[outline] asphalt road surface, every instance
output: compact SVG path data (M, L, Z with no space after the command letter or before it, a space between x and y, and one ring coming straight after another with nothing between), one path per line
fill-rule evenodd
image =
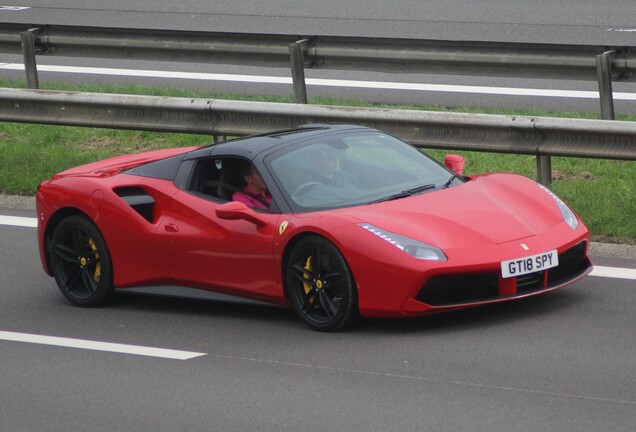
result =
M485 0L478 2L463 0L397 0L390 2L382 0L368 0L364 2L347 0L317 2L310 0L264 0L257 2L250 0L218 1L190 0L173 1L161 0L134 2L123 0L112 0L107 3L95 0L13 0L13 5L25 8L14 11L1 11L1 21L25 22L49 24L78 24L98 26L153 28L304 34L314 34L420 38L455 40L491 40L507 42L532 42L618 45L635 36L629 34L634 28L632 0L609 0L605 2L582 2L575 0L526 2L519 0Z
M457 40L636 46L636 26L633 22L633 2L629 0L581 3L575 0L530 2L497 0L471 2L464 0L440 0L424 2L413 0L355 2L351 1L260 1L207 2L198 0L137 2L121 1L108 2L59 0L36 1L16 0L14 5L25 9L0 10L0 22L104 26L285 34L396 37ZM337 72L317 69L307 71L309 96L350 98L375 102L435 105L451 108L466 106L599 112L598 87L595 82L586 81L550 80L432 75L394 74L363 72ZM284 69L192 64L39 57L40 82L113 82L189 88L217 93L292 95L292 85L276 83L281 77L290 78L290 71ZM636 86L632 83L614 83L616 113L636 113ZM0 60L0 77L23 79L23 72L14 70L22 61L20 56L1 55ZM319 79L335 80L328 84L312 82ZM183 73L180 77L173 77L174 70Z
M591 276L555 293L521 301L448 314L403 320L363 320L354 330L327 335L310 330L289 310L271 306L178 297L183 293L173 288L172 297L120 293L113 305L93 310L71 306L40 267L35 238L35 213L26 206L7 204L0 205L0 425L2 431L119 431L142 430L165 431L315 431L336 430L359 431L634 431L636 414L636 248L594 246L594 262L606 272L618 268L616 277Z

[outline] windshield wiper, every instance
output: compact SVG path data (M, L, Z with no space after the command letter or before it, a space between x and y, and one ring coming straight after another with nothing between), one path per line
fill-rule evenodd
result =
M423 192L427 190L433 189L437 186L434 184L427 184L425 185L405 190L400 192L371 202L370 204L373 204L403 198L407 197Z
M455 179L462 179L462 177L457 174L453 173L451 177L442 187L442 189L445 189L450 187L452 183Z

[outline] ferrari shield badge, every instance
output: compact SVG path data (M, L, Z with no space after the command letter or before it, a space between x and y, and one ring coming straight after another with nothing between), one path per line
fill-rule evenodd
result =
M279 227L279 235L282 235L286 229L288 225L288 221L283 221Z

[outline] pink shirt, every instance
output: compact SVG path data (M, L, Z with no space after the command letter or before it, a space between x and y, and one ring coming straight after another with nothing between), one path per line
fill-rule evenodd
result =
M249 206L254 208L268 210L272 201L272 197L269 193L269 191L265 191L264 195L259 194L247 186L243 189L245 193L241 192L235 192L232 197L233 201L241 202ZM268 203L268 206L266 206L260 201L252 196L255 196Z

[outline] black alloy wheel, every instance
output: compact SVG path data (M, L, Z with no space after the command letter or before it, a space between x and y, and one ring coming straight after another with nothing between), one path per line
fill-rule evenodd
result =
M335 246L323 237L315 236L302 238L294 247L288 260L286 272L286 291L289 299L298 315L314 329L322 331L335 331L343 328L350 324L356 319L358 314L357 303L357 294L354 281L350 270L343 256Z
M81 216L70 216L60 222L53 232L50 244L50 262L52 273L63 295L75 305L89 307L102 305L110 300L114 293L112 274L112 266L109 252L102 236L97 228L92 222Z

